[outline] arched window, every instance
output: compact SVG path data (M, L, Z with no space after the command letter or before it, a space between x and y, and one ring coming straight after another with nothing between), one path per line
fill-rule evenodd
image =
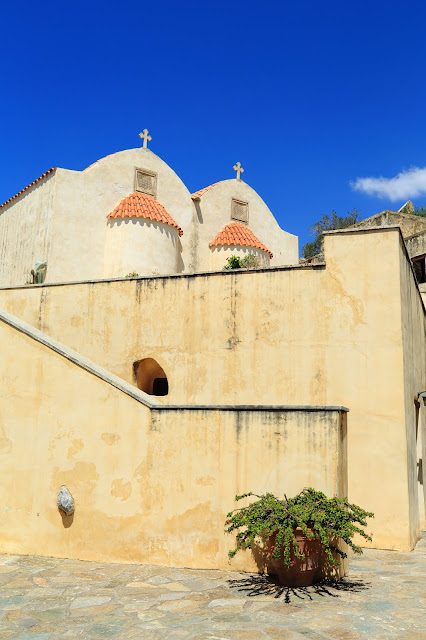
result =
M164 396L168 394L168 382L167 377L162 367L152 358L144 358L133 363L133 368L134 376L138 388L148 394L158 396Z

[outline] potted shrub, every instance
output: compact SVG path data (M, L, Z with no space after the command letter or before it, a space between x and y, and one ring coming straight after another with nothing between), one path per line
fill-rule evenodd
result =
M272 494L258 495L251 492L236 497L236 502L250 496L259 498L247 506L238 508L227 514L225 529L227 533L236 532L236 547L228 552L231 559L240 550L262 544L269 556L269 573L277 573L280 583L289 586L307 586L313 583L318 572L320 555L324 556L331 567L337 568L348 554L340 547L342 541L351 547L356 554L362 553L362 549L352 541L356 532L369 541L373 539L361 528L367 525L366 519L375 515L350 502L345 498L327 498L323 493L311 488L306 488L293 498L279 499Z

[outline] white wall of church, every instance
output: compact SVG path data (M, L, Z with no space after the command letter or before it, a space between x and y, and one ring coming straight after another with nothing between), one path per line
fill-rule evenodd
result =
M209 268L210 260L210 251L209 244L223 227L232 222L231 216L232 198L248 203L248 226L260 241L274 254L270 262L271 266L298 264L298 237L282 230L279 226L273 215L260 196L247 184L241 180L232 179L220 182L202 195L199 201L195 203L198 218L197 233L197 245L198 249L197 270L201 271Z
M48 261L48 272L50 264L51 226L55 197L56 175L52 174L34 186L16 200L12 202L0 211L0 282L3 286L27 284L31 280L30 270L34 268L36 262Z
M220 251L212 254L209 244L221 229L231 221L232 198L248 202L249 212L248 226L255 234L274 254L271 265L297 264L298 260L298 238L282 230L260 196L244 182L236 179L223 181L206 192L198 202L194 202L185 184L166 163L148 149L137 148L118 152L103 158L82 171L59 169L23 194L0 212L0 286L17 285L28 283L35 261L48 261L46 282L62 282L99 279L124 275L133 270L143 275L205 271L223 267ZM184 232L180 239L174 231L157 233L147 224L139 224L137 235L126 235L125 229L136 228L134 223L121 226L119 232L112 236L107 217L122 199L135 191L135 174L137 168L156 174L155 198L167 211ZM267 264L269 257L262 260Z
M104 253L107 240L108 222L106 217L119 203L125 197L135 191L135 168L148 170L157 174L157 185L156 198L184 231L184 235L178 241L178 263L175 269L178 273L190 269L192 245L191 236L194 208L189 191L173 170L164 161L147 149L138 148L115 153L100 160L81 172L62 170L58 173L58 190L53 231L55 241L52 250L52 262L54 266L49 273L49 281L59 281L102 278L104 274ZM151 268L142 273L152 274Z
M251 254L255 256L259 259L259 267L266 267L270 266L270 259L269 254L256 248L231 245L229 246L218 246L210 247L210 253L209 270L221 270L226 264L229 257L233 256L237 256L243 259L248 255Z
M110 278L123 277L132 272L139 274L173 274L177 272L179 236L177 230L171 226L145 219L133 217L134 218L112 219L108 220L105 244L105 252L103 278Z

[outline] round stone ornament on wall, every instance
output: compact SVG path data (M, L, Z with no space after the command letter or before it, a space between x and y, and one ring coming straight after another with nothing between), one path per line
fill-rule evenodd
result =
M60 488L57 498L57 504L58 508L68 516L73 514L75 510L75 503L73 497L65 485Z

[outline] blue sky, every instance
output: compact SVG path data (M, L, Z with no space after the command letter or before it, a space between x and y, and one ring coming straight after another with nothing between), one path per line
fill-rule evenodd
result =
M238 159L246 170L242 178L260 193L284 229L300 236L300 244L310 239L308 226L333 209L341 216L356 207L363 218L387 208L398 209L409 197L418 205L426 204L426 172L417 171L426 167L425 3L420 1L292 2L141 2L102 3L89 1L84 3L8 3L2 11L0 120L2 124L0 203L54 165L79 171L102 156L141 144L137 133L147 126L153 139L149 147L171 165L192 192L220 179L234 177L233 166ZM358 182L359 191L352 186L358 178L373 178L373 182Z

